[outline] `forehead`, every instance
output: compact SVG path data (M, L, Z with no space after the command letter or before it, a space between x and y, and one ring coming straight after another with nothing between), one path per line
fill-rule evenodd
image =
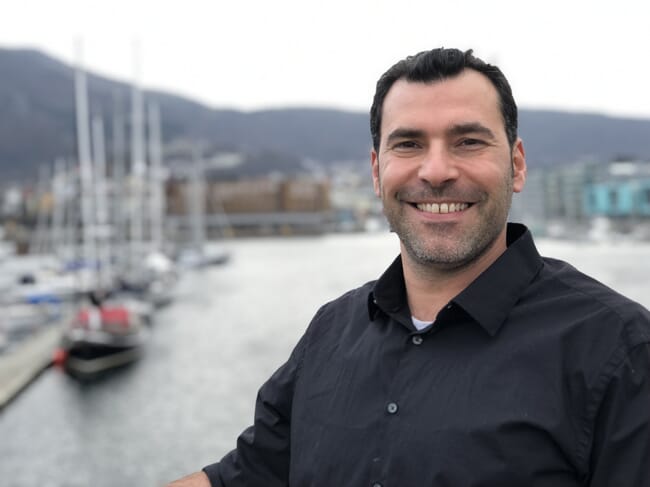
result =
M466 69L457 76L431 82L412 82L402 79L395 82L388 92L383 104L381 128L382 138L395 129L405 127L424 130L434 130L464 123L481 123L496 133L506 135L497 91L488 78L474 70Z

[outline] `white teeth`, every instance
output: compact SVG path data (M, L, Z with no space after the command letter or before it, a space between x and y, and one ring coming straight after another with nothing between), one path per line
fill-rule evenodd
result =
M465 210L469 205L465 203L421 203L416 205L419 210L431 213L437 213L444 214L448 213L459 212Z

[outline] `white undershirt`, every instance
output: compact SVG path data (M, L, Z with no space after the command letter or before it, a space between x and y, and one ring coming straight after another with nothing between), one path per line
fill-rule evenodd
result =
M423 321L418 319L413 316L411 317L414 327L419 331L424 329L431 325L435 321Z

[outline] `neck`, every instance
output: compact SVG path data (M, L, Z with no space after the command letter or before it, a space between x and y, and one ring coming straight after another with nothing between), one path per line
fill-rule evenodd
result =
M402 245L401 249L404 277L409 307L412 315L423 321L430 321L435 320L440 310L467 287L499 257L506 249L505 231L485 252L471 262L456 268L451 268L430 263L424 264L413 259Z

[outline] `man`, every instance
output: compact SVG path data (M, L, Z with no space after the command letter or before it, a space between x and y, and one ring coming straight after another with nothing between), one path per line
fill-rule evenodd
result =
M525 149L517 134L517 109L508 83L499 69L456 49L434 49L400 61L380 78L371 111L372 170L375 192L381 198L387 219L400 240L401 254L381 277L321 307L288 361L259 390L254 425L240 436L236 449L214 464L172 486L323 486L455 486L650 487L650 312L560 261L540 257L525 226L506 223L513 192L522 191L526 175Z

